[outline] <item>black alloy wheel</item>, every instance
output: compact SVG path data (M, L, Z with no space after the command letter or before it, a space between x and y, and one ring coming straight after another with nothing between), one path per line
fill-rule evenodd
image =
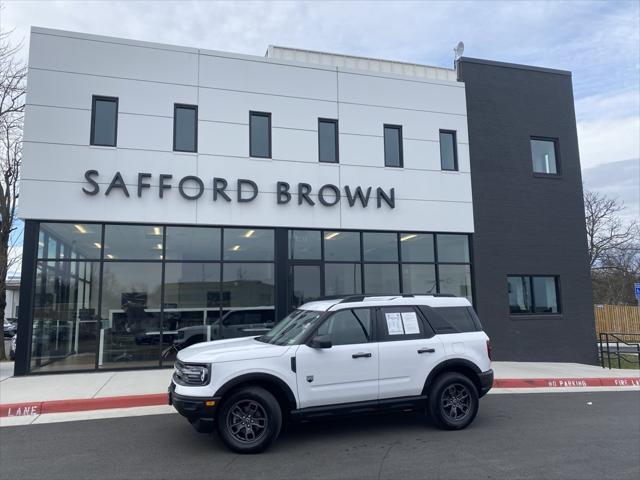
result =
M274 395L264 388L256 386L240 387L223 398L221 406L217 416L217 426L220 438L230 450L240 453L257 453L263 451L278 437L282 424L282 412L279 404Z
M228 411L226 420L228 429L235 440L244 443L251 443L257 441L266 433L268 425L268 419L265 410L261 404L256 401L249 399L241 399L233 404Z
M464 429L473 421L477 414L479 406L479 398L477 388L467 376L457 372L448 372L440 375L435 379L428 391L427 406L428 413L435 425L440 428L450 430L457 430Z

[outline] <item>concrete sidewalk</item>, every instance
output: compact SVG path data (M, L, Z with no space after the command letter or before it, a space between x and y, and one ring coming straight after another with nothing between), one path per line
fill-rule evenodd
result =
M166 392L171 380L172 369L42 375L11 377L12 364L5 362L0 364L0 417L48 413L146 406L166 404ZM492 362L495 375L494 393L510 393L516 389L539 391L550 388L556 391L570 391L579 388L630 388L637 389L640 385L640 370L628 370L604 369L598 366L568 363L514 362Z

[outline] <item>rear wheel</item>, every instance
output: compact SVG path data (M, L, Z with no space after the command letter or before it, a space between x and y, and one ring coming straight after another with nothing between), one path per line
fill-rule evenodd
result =
M268 391L259 387L248 387L237 390L224 400L219 414L217 423L219 435L227 447L239 453L258 453L267 448L277 437L280 431L282 423L282 413L276 398Z
M428 412L435 425L442 429L457 430L465 428L473 421L477 414L479 406L478 394L475 386L469 378L459 373L452 372L443 374L436 379L429 391L428 400Z

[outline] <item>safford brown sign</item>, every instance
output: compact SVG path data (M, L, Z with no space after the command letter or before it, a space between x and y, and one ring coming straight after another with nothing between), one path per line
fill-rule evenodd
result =
M288 204L296 194L298 205L306 204L313 206L317 203L311 196L317 196L317 200L322 206L329 207L336 205L345 197L350 207L360 206L364 208L375 200L376 208L382 208L383 204L392 209L395 208L395 188L390 188L386 191L380 187L343 186L343 190L333 184L324 184L316 190L308 183L300 182L295 185L282 181L277 181L275 185L276 200L278 204ZM237 179L231 184L226 178L216 177L207 181L209 186L205 187L205 181L198 176L190 175L177 179L170 174L157 174L158 198L162 199L175 188L185 200L196 200L202 197L210 187L212 201L232 202L233 198L240 203L253 202L261 193L256 182L248 179ZM139 173L133 182L127 182L119 171L109 177L108 183L99 181L100 173L96 170L87 170L84 175L87 185L81 189L86 195L93 196L102 193L101 184L107 185L103 193L106 197L117 193L129 198L133 193L138 197L150 194L144 191L150 190L154 175L150 173Z

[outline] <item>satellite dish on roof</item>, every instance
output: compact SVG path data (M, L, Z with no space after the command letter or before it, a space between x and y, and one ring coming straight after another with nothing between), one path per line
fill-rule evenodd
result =
M464 51L464 43L461 41L460 40L454 49L455 56L455 60L457 60L463 55Z

